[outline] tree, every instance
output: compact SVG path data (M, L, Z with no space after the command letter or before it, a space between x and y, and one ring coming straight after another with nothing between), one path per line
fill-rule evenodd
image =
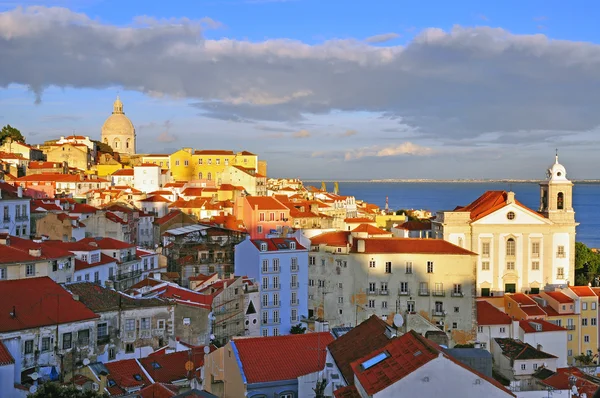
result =
M582 365L587 366L591 365L594 363L594 359L595 359L593 355L585 354L581 354L574 357L574 359Z
M113 154L114 152L111 146L100 141L94 140L91 141L95 143L96 143L97 147L98 147L98 151L102 152L107 153Z
M600 269L600 254L593 251L584 244L580 242L576 242L575 247L575 279L576 285L585 285L595 278L597 276Z
M48 383L40 384L36 392L28 395L28 398L109 398L109 395L105 393L101 393L93 391L81 391L72 386L66 386L64 387L57 383L49 382Z
M306 332L306 328L301 326L303 325L302 324L299 324L292 326L290 330L290 334L303 334Z
M3 144L7 138L11 138L13 141L17 141L23 143L25 143L25 139L19 130L13 127L8 124L8 125L4 126L0 132L0 144Z
M327 385L327 380L325 379L321 379L317 381L316 386L312 389L315 393L315 398L325 398L325 396L324 392Z

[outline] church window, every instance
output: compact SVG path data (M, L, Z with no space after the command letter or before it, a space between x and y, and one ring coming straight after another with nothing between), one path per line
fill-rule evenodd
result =
M482 257L486 257L486 258L490 256L490 243L488 242L482 242L482 248L481 253L482 251Z
M540 256L540 243L538 242L533 242L532 245L532 257L535 258L539 258Z
M515 213L511 211L507 213L507 219L510 220L514 220L515 218Z
M561 245L557 247L557 257L560 258L564 258L565 256L565 247Z
M490 269L490 262L488 261L484 261L480 264L482 264L482 271L489 271Z
M203 176L202 172L199 172L198 175L198 179L202 179L203 177Z
M208 180L212 180L212 173L210 172L208 173L207 174L207 178Z
M559 192L557 196L557 209L559 210L563 210L564 208L564 194L561 192Z
M515 256L515 241L513 238L509 238L506 242L506 255L509 256Z
M129 148L130 146L130 142L129 138L126 142L126 148Z
M532 264L532 270L539 270L539 263L540 265L539 261L533 261Z

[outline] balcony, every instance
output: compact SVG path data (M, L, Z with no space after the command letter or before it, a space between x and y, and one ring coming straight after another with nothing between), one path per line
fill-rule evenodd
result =
M148 339L152 337L151 334L151 330L141 330L139 336L139 338L144 339Z
M299 266L297 265L292 265L290 268L291 272L298 272L299 270Z
M566 329L569 330L576 330L576 325L569 325L565 326Z
M262 285L262 289L263 291L274 290L280 290L281 285L279 284L275 284L277 285Z
M436 290L432 291L432 296L440 297L444 297L445 296L445 292L442 290Z
M136 277L141 275L142 274L142 270L134 270L134 271L119 273L118 274L109 276L109 279L113 281L120 281Z
M294 299L290 300L290 305L295 306L299 305L299 299L293 300Z
M427 289L419 289L418 294L420 296L428 296L430 295L430 291Z
M261 322L262 325L276 325L280 324L280 318L273 318L265 319L263 318Z
M290 284L290 288L293 289L298 289L299 287L299 283L297 282L291 282Z
M454 297L464 297L464 293L463 292L451 291L451 296Z
M293 323L299 322L299 318L297 316L295 317L290 317L290 322Z
M403 290L399 289L398 291L398 295L401 296L406 296L410 295L410 291L409 289Z
M266 303L266 305L264 305L264 308L273 307L279 307L281 303L281 301L279 300L275 301L270 301ZM265 304L264 302L262 303Z
M389 290L385 289L386 290L382 289L379 292L380 295L389 295Z
M379 290L377 289L373 289L375 290L367 290L367 295L379 295Z
M445 317L446 313L446 312L442 310L438 310L434 309L433 311L432 309L432 316L435 317Z
M262 273L265 274L269 274L280 273L280 267L275 267L277 268L262 268Z

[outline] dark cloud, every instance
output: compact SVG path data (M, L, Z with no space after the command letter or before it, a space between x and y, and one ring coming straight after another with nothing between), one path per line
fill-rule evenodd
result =
M31 7L0 13L0 88L14 83L29 86L35 99L41 101L45 87L105 88L117 86L157 96L164 95L188 98L201 115L234 122L303 122L310 115L341 111L367 111L383 113L387 119L400 121L424 137L449 140L474 139L491 132L499 134L498 142L515 137L515 132L531 135L536 131L559 131L571 134L600 126L600 90L589 89L600 85L600 45L551 39L541 34L516 35L499 28L481 27L470 28L456 27L447 32L437 29L424 30L405 46L374 46L359 40L331 40L314 46L284 38L256 43L228 39L204 41L202 31L206 21L137 19L132 26L120 27L100 23L83 14L60 8Z

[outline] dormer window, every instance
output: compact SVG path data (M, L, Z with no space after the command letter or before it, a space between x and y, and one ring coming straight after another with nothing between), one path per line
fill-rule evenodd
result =
M260 250L263 251L267 251L267 244L265 243L261 243L260 246Z
M290 248L291 250L295 250L296 248L296 243L294 242L290 242Z

